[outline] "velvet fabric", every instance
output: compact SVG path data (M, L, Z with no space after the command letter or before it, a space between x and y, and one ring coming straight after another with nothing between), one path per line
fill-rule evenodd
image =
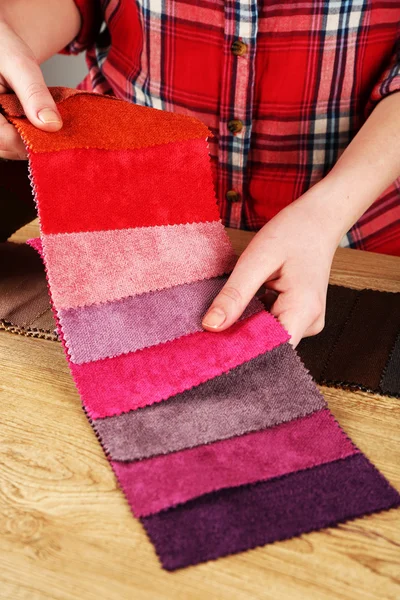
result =
M112 462L113 468L135 516L147 516L219 489L235 487L245 484L266 480L349 456L359 452L336 423L330 411L325 409L299 419L257 432L226 440L136 462Z
M41 259L33 249L26 245L9 242L0 243L0 320L5 325L11 325L21 330L31 328L39 328L50 326L54 331L55 325L54 320L51 313L46 278Z
M265 463L277 468L292 458L299 468L301 456L303 466L317 462L337 433L341 441L335 449L340 454L344 440L338 431L317 443L324 429L321 425L307 445L293 441L293 453L279 452L276 427L291 422L297 427L301 418L326 409L326 404L291 346L287 342L269 351L259 354L260 346L252 359L162 402L117 415L89 420L111 461L134 461L172 453L226 440L243 448L236 471L232 468L233 450L212 454L215 460L225 457L231 465L230 473L214 468L209 478L218 487L235 484L232 478L242 473L246 481L263 461L269 476L274 474ZM344 519L389 507L399 502L399 496L362 455L356 454L329 463L249 485L219 490L204 495L193 479L187 478L189 487L183 491L203 494L182 504L142 519L166 568L172 569L335 523ZM139 259L151 255L151 268L140 272L155 288L141 290L146 294L160 287L153 275L176 273L178 278L161 287L167 289L217 275L204 273L214 257L218 264L226 247L226 256L233 256L223 240L224 233L218 222L213 236L200 234L198 224L135 228L138 244L126 251L130 229L68 233L44 235L44 259L49 273L50 291L59 314L76 306L58 304L65 291L64 281L69 279L67 294L74 289L85 289L84 304L108 303L138 294L142 287L126 293L125 283L138 279ZM56 134L47 134L34 128L22 117L12 118L30 149L29 156L41 220L47 220L51 232L54 204L59 201L38 189L36 161L41 152L57 152L73 149L107 148L110 169L114 169L113 152L158 147L161 162L180 140L204 140L208 129L195 120L92 95L73 95L59 103L65 127ZM198 367L203 376L221 368L228 369L224 344L242 344L240 323L220 338L219 354L214 355L212 341L222 334L195 333L152 347L169 351L178 341L181 355L172 353L166 364L185 374L182 385L190 385L189 370L198 368L192 360L208 351L210 355L205 367ZM265 430L275 439L267 457L267 443L254 443L254 462L242 446L249 443L246 435ZM169 374L157 370L152 373L152 382L158 377L162 396L181 384ZM120 361L105 359L104 364L110 367L110 379L118 377ZM204 255L188 241L189 232L195 226ZM112 414L114 399L107 405L105 381L99 406ZM107 288L102 300L90 296L92 289ZM65 240L53 255L49 249L54 238ZM170 362L173 355L188 363L184 370ZM201 349L185 356L185 342L190 350L199 338ZM81 235L84 242L73 257L72 246ZM63 322L58 321L60 337L66 350ZM169 235L171 230L183 232L179 243ZM206 153L199 155L199 169L205 169ZM60 267L62 254L69 255L64 272ZM105 243L109 235L116 235L115 245ZM193 264L199 265L199 276L193 279ZM147 356L144 348L128 356ZM215 197L203 196L202 203L215 202ZM129 167L134 183L135 173L133 158ZM249 469L245 476L244 454L248 457ZM166 208L160 205L155 218L164 214ZM130 382L125 391L124 407L130 392ZM142 329L134 334L142 336L143 320L136 324ZM153 175L154 187L163 183ZM184 310L192 310L189 297ZM89 240L95 236L97 242L90 246ZM273 343L281 336L270 335ZM88 411L85 397L82 393L84 408ZM86 260L85 270L77 268ZM257 315L249 318L254 326ZM83 371L85 377L91 377L91 372ZM215 252L215 237L220 245ZM165 318L174 325L169 313ZM134 310L130 320L138 318ZM284 443L292 443L286 434ZM52 279L58 269L59 279ZM311 460L311 446L316 452ZM6 96L5 103L14 102ZM99 206L104 201L100 193ZM178 460L172 455L167 460Z
M121 300L74 309L60 310L58 315L72 363L80 364L117 356L170 341L192 333L203 331L201 323L203 317L214 298L226 283L226 278L213 278L176 286L156 292L126 298ZM254 298L245 309L241 320L263 310L261 302Z
M35 153L84 148L92 148L112 150L131 149L138 149L194 139L206 140L210 133L207 127L197 119L188 116L126 103L115 98L84 94L78 94L69 97L58 104L58 109L63 121L63 128L57 132L50 133L37 129L24 117L8 117L22 135L28 148ZM15 109L15 97L9 94L2 96L1 103L6 112Z
M356 308L351 314L349 319L341 331L322 374L322 378L329 382L339 381L371 390L376 390L379 385L382 373L400 330L400 294L383 293L370 290L364 290L360 292Z
M379 387L380 392L386 395L400 397L400 332L390 355L388 362L383 372Z
M161 162L159 156L159 147L149 147L140 151L134 150L113 151L111 158L108 150L83 149L44 153L36 156L32 170L41 212L41 229L44 234L105 230L216 221L220 219L209 166L208 147L201 138L184 142L171 143ZM161 185L154 185L154 174L156 174Z
M141 519L164 567L169 570L173 570L246 550L330 526L374 512L400 506L400 495L361 453L347 458L257 484L218 491L169 510Z
M227 330L217 334L205 331L188 335L170 342L117 357L78 365L70 362L70 367L87 412L92 419L116 415L164 400L228 371L247 361L288 341L288 335L273 316L264 311L237 323Z
M28 177L28 169L25 161L4 160L0 158L0 243L5 241L18 229L36 218L36 211L34 202L32 196L31 189Z
M389 393L389 388L382 392L381 381L388 366L396 340L400 333L400 294L365 289L355 290L338 286L330 286L328 292L325 329L317 336L305 339L299 344L298 351L306 366L317 381L323 384L365 389L378 393ZM397 395L396 392L389 395Z
M93 420L92 424L104 447L113 460L130 461L173 452L263 429L302 417L327 407L325 402L290 345L286 344L237 367L228 373L219 376L163 402L117 416Z
M221 223L216 221L180 225L66 234L47 235L43 236L43 245L48 267L49 282L52 289L53 301L57 309L69 308L110 301L207 278L215 277L230 272L236 261L229 239Z

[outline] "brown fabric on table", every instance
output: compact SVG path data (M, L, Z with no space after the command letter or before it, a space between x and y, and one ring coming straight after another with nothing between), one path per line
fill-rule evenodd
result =
M46 333L53 334L55 326L50 304L45 273L42 261L34 249L24 244L17 244L10 242L0 243L0 320L3 328L21 334L28 330L35 331L42 330Z
M37 217L36 211L28 175L28 168L27 161L6 161L0 159L0 242L4 242L17 230Z
M317 335L303 339L297 348L298 354L316 381L320 381L323 369L326 364L333 347L346 321L349 317L354 307L360 292L357 290L335 285L328 286L325 326L322 332Z
M400 332L395 345L385 369L380 385L380 392L386 395L391 395L400 397Z
M359 295L356 307L345 325L334 346L326 366L321 374L322 381L333 382L342 382L351 386L356 385L372 391L378 391L379 385L383 372L395 343L400 327L400 294L381 292L370 290L362 290Z

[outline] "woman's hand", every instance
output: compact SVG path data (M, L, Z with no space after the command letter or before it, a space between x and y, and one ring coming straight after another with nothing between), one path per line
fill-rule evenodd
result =
M226 329L238 319L251 299L264 283L269 296L278 295L270 310L276 316L291 335L291 342L295 347L303 337L314 335L320 332L324 325L326 295L331 264L341 233L324 222L319 195L323 187L322 182L310 190L301 198L283 210L258 232L239 259L226 284L214 301L203 320L203 328L212 331L221 331Z
M59 130L62 126L62 121L50 92L45 84L41 70L33 53L27 45L4 20L0 20L0 94L12 90L17 95L24 109L25 113L32 124L41 129L50 132ZM13 159L26 159L26 151L23 143L15 128L7 122L4 116L0 115L0 158Z

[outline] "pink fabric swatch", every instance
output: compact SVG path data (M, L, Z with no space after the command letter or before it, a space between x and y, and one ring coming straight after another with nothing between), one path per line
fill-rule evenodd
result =
M226 277L202 280L157 291L126 298L116 301L59 311L58 314L65 340L72 362L79 364L116 356L163 343L202 330L201 321L211 303L226 283ZM253 298L241 316L241 320L265 309L258 299Z
M276 319L267 312L263 311L237 323L227 330L219 333L205 332L195 333L160 345L117 357L79 365L70 363L71 370L89 416L94 419L117 415L164 400L222 374L288 341L289 336Z
M230 439L136 462L122 462L112 461L112 465L133 511L136 516L146 516L220 489L266 480L297 471L309 468L352 455L359 452L336 423L329 410L325 409L308 416L261 431Z
M42 239L48 272L49 283L52 290L54 304L57 310L105 302L221 275L230 271L236 260L228 237L220 221L179 225L77 233L43 235Z

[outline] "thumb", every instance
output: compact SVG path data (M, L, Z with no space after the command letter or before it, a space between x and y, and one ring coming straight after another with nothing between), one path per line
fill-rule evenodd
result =
M40 129L51 132L58 131L62 126L62 120L55 103L46 85L40 68L35 58L23 41L10 29L6 27L0 46L0 52L4 46L9 50L0 57L0 64L1 76L15 93L23 106L25 114L31 123Z
M266 278L265 273L265 268L261 268L260 263L256 269L255 263L259 261L250 252L241 256L231 275L218 295L214 300L202 321L202 325L204 329L214 331L222 331L230 327L240 317L250 301L264 282Z

